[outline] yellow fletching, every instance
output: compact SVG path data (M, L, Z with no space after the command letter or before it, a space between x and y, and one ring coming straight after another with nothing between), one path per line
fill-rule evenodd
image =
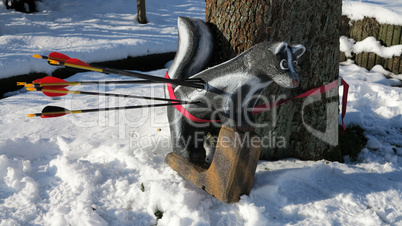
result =
M26 84L26 82L17 82L17 86L22 86Z
M47 61L51 64L59 64L59 62L55 60L51 60L51 59Z
M30 118L31 117L35 117L35 114L27 114L27 117Z
M34 84L25 84L25 87L34 87Z
M27 88L29 87L25 88L29 91L36 91L36 88Z
M35 54L32 56L35 58L41 59L43 57L41 55Z

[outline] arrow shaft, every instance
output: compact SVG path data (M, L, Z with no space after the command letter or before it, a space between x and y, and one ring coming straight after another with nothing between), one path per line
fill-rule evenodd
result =
M189 79L185 80L177 79L171 79L144 74L135 72L131 72L117 69L109 68L101 68L93 67L84 63L85 65L78 64L66 62L68 61L64 59L60 60L56 58L37 55L33 57L45 59L49 60L52 64L74 68L103 73L117 74L118 75L132 77L149 80L155 82L168 83L176 85L179 85L191 87L199 89L205 89L204 81L200 80L195 80ZM52 61L57 61L53 63Z
M166 78L149 75L135 72L132 72L121 70L109 68L98 68L79 65L67 63L61 63L65 65L64 66L87 70L104 73L115 74L123 76L132 77L149 80L155 82L168 83L176 85L180 85L187 86L195 88L204 89L204 85L191 82L183 80L168 79Z
M103 71L104 73L108 73L120 75L125 76L138 78L142 79L146 79L157 82L168 83L172 84L177 85L187 86L195 88L204 89L204 85L200 84L201 82L202 81L197 81L200 83L191 82L191 80L186 80L170 79L161 77L153 76L145 74L134 72L125 71L116 69L108 68L104 68Z
M29 114L26 116L31 117L42 117L46 118L53 117L57 117L69 114L87 113L94 112L106 111L121 110L134 109L152 107L159 107L176 105L183 104L181 103L165 103L163 104L157 104L141 105L129 106L121 107L101 108L92 109L76 110L71 110L66 109L54 111L46 111L41 113ZM60 109L60 106L56 108ZM193 103L189 103L187 104L191 104Z
M205 89L205 82L201 80L197 79L189 79L185 80L177 79L172 79L154 76L135 72L131 72L117 69L109 68L97 68L83 62L77 59L71 58L63 54L57 53L50 54L54 57L41 56L36 54L32 57L44 59L48 60L51 64L64 66L91 71L99 72L104 73L110 73L125 76L139 78L149 80L156 82L168 83L176 85L180 85L200 89Z
M28 117L39 117L43 116L58 115L73 114L82 113L82 111L80 110L74 110L72 111L61 111L47 112L31 114L28 115Z
M102 69L100 68L90 67L82 65L80 65L64 62L60 62L60 66L61 65L74 68L86 70L91 71L99 72L104 73L102 72L107 73L109 72L106 72Z
M111 84L140 84L157 83L152 81L146 80L128 80L126 81L86 81L74 82L70 82L50 83L45 83L37 82L33 84L33 87L37 87L36 88L40 87L53 86L53 87L58 86L68 86L87 85L92 85ZM22 84L25 85L26 85L26 83Z
M142 108L155 107L159 107L175 105L182 104L180 103L166 103L162 104L153 104L143 105L129 106L119 107L103 108L93 109L77 110L81 112L78 113L85 113L103 111L107 111L120 110L135 109Z
M43 83L37 82L32 84L34 85L32 86L36 87L53 86L53 87L58 86L71 86L82 85L82 83L80 82L69 82L53 83Z
M66 90L52 89L41 88L37 88L36 91L40 91L48 93L66 94L89 95L103 96L122 97L129 98L144 99L149 100L164 101L168 101L185 104L186 103L195 103L193 102L183 101L175 99L162 98L154 97L141 96L133 95L122 94L110 93L99 93L95 92L79 91Z

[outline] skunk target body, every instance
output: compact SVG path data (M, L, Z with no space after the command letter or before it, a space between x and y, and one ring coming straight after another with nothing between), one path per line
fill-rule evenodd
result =
M208 25L200 20L180 17L178 21L179 39L178 50L173 63L167 72L172 79L202 79L205 83L205 88L201 90L183 86L177 86L173 88L177 99L200 103L200 104L185 106L188 112L197 118L211 120L211 123L198 123L188 119L174 107L168 107L168 116L171 132L173 151L183 158L192 162L204 161L206 155L205 150L205 138L207 134L218 134L220 127L223 124L237 131L249 131L253 129L254 121L252 111L262 91L274 82L285 88L296 88L299 84L298 59L305 51L305 47L301 45L289 45L284 42L272 43L264 42L256 45L240 55L228 61L208 69L203 70L212 56L214 40Z

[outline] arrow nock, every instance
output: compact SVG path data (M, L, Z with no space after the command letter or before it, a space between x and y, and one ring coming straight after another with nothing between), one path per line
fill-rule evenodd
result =
M31 57L35 58L42 59L42 56L37 54L35 54Z
M59 65L60 64L59 61L54 60L50 59L49 58L48 63L54 65Z

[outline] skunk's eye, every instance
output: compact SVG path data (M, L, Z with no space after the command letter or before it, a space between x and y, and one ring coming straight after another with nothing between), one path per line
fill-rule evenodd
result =
M280 64L280 68L283 70L288 70L289 68L289 66L287 60L283 59L284 60L281 60Z
M297 67L298 66L298 62L297 61L293 61L293 67Z

